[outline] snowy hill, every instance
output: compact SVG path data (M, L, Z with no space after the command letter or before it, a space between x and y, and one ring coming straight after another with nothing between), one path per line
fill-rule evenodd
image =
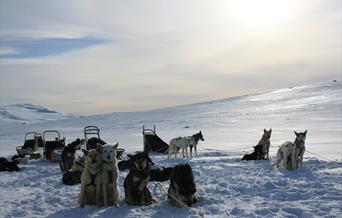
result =
M77 205L79 186L64 186L61 181L62 176L56 163L50 163L45 160L32 161L27 165L22 165L22 171L18 173L2 173L0 180L0 214L5 217L126 217L192 217L201 212L207 217L338 217L342 212L341 184L342 178L342 112L342 82L315 84L281 89L226 99L208 102L147 111L119 113L74 118L38 123L2 125L0 129L0 147L2 155L14 155L16 146L22 144L24 134L29 131L41 132L47 129L56 129L71 142L77 137L83 137L83 128L88 125L97 125L101 130L101 138L107 142L120 142L120 146L129 152L142 149L142 126L152 127L156 125L158 135L167 142L178 136L190 135L202 129L205 141L199 144L199 158L168 160L162 155L151 155L158 168L186 162L193 167L200 202L194 206L194 210L173 207L166 200L164 195L158 191L154 192L154 184L149 182L149 187L153 195L159 199L158 203L145 207L131 207L122 202L119 208L110 207L98 209L92 205L80 210ZM306 142L306 152L304 156L304 167L294 172L279 171L272 165L279 145L287 140L294 140L294 130L299 131L308 130ZM250 151L260 138L264 128L272 128L270 161L258 161L252 162L240 161L243 154ZM121 172L119 180L122 196L124 192L122 184L127 172ZM165 182L162 185L165 191L170 183Z
M0 107L0 118L1 122L8 123L23 123L42 122L58 120L71 118L72 116L67 114L58 112L54 110L41 106L25 103L21 103L23 104L15 104L7 105Z

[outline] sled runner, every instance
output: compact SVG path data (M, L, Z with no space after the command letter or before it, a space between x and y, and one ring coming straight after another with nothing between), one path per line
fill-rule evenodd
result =
M57 161L57 162L61 161L62 152L64 147L65 147L65 138L64 136L62 140L60 137L60 133L56 130L47 130L43 132L44 150L44 155L46 159L53 162ZM54 139L53 140L49 140L47 139L47 135L52 135L50 134L54 134L56 135Z
M153 130L151 129L145 129L145 126L143 126L143 132L142 130L143 136L143 141L144 151L147 152L155 152L162 153L166 154L168 151L169 145L160 138L156 133L155 124Z
M38 151L38 147L42 147L44 143L43 142L42 135L36 132L27 132L25 135L24 142L23 146L17 146L16 148L18 155L28 155Z

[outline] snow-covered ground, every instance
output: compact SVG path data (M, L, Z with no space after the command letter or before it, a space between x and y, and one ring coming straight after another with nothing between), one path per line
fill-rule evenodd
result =
M72 116L68 114L63 113L41 106L25 103L19 104L1 105L0 110L0 119L2 125L6 125L10 123L21 124L36 122L42 122L58 120L71 118Z
M15 147L23 144L24 134L29 131L42 131L48 129L56 129L71 142L77 137L83 137L83 127L96 124L101 130L101 138L108 142L120 142L120 146L129 151L142 150L142 125L151 128L155 123L158 135L167 142L174 137L192 134L202 129L205 140L199 144L200 154L198 158L188 159L167 160L166 156L151 155L157 166L170 166L187 161L193 168L198 189L199 202L192 209L172 207L158 189L154 194L159 199L159 203L144 207L131 206L121 203L120 209L111 207L98 209L92 205L82 209L77 208L79 186L64 186L61 181L61 174L58 165L44 160L32 161L27 165L21 165L22 170L17 173L2 172L0 179L0 213L2 217L108 217L172 217L195 216L200 212L206 216L224 217L229 216L252 217L340 217L342 213L342 133L342 82L316 84L282 89L210 102L139 112L117 113L44 122L30 123L25 125L8 122L2 124L0 130L0 149L1 155L9 156L15 154ZM286 140L294 140L294 130L301 131L308 129L304 167L294 172L279 171L272 166L278 146ZM257 161L253 162L239 161L244 152L250 152L261 136L264 128L272 128L271 147L271 161ZM121 191L124 192L122 184L127 172L120 174ZM149 183L150 191L154 192L154 183ZM169 182L162 183L166 191Z

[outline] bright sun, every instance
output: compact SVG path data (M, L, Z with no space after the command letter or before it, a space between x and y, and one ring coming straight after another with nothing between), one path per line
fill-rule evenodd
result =
M293 13L295 0L233 0L230 5L231 13L234 19L249 27L256 28L268 28L273 27L280 24L289 19L292 13Z

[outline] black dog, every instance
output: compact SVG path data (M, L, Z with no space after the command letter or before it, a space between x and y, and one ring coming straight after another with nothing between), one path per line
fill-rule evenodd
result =
M254 150L254 152L250 154L247 154L242 157L242 160L248 160L246 161L253 160L261 160L263 155L262 150L262 146L260 145L255 145L257 146L253 146Z
M194 178L191 166L187 164L180 164L173 167L173 168L170 179L170 185L168 191L168 198L172 204L179 206L183 206L183 204L184 204L190 207L195 203L197 203L197 198L195 194L196 192L196 186L194 180Z
M158 168L154 169L150 169L150 177L149 181L154 181L163 182L169 180L172 172L173 167L169 167L161 169ZM131 158L127 160L122 160L118 162L118 167L120 171L124 171L130 169L132 162ZM154 165L154 164L151 160L152 165Z
M151 169L150 172L150 181L155 181L162 182L166 181L170 179L173 168L174 167L166 167L168 168L158 169Z
M99 138L93 137L89 139L88 139L86 143L86 149L88 150L95 149L97 148L97 144L99 144L103 145L108 144Z
M19 168L17 164L18 164L18 161L14 160L13 161L9 161L5 158L1 157L0 160L0 171L9 171L7 172L19 171Z
M61 159L60 168L63 173L64 173L71 169L74 164L75 160L75 154L77 149L80 149L81 145L84 144L84 139L80 140L78 137L75 141L69 144L63 148Z
M147 205L151 204L155 202L148 188L147 189L147 184L150 179L150 168L153 163L146 152L139 152L134 155L127 155L130 159L130 170L127 176L124 181L125 196L125 200L127 204L132 205Z

